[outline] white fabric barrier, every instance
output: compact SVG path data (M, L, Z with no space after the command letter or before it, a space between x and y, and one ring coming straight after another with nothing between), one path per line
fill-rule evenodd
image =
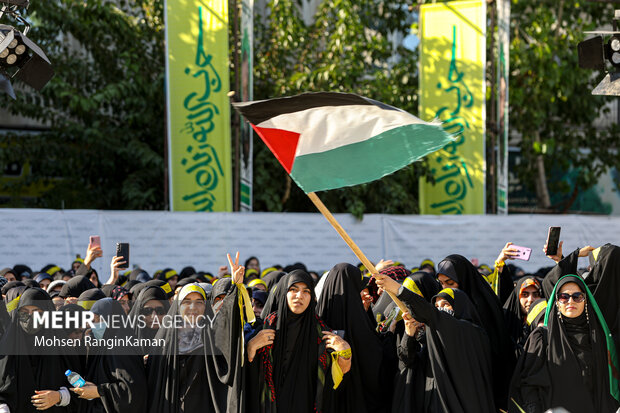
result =
M0 209L1 234L0 241L0 268L26 263L35 271L47 264L53 263L67 269L77 254L85 256L90 235L100 235L104 255L93 264L103 281L109 276L109 264L114 253L116 242L130 242L130 265L142 267L152 274L155 270L170 267L180 271L184 266L191 265L200 270L216 273L219 266L227 264L226 253L241 252L241 262L251 255L258 256L263 268L276 264L286 265L302 261L310 270L323 271L340 262L359 263L357 259L324 218L319 213L204 213L182 212L14 209ZM554 264L541 252L550 226L561 226L565 255L578 247L588 245L599 246L607 242L620 244L620 217L565 215L519 215L419 216L368 214L361 222L347 214L335 214L338 220L369 258L375 262L382 258L402 261L410 268L416 266L426 257L437 262L450 253L458 253L491 265L507 240L533 249L530 261L515 260L515 264L529 271Z

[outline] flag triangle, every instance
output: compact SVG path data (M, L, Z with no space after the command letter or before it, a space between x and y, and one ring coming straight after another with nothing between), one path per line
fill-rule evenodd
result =
M296 151L300 137L300 133L281 129L267 128L262 128L252 124L253 128L275 156L288 173L290 174L292 170L295 158Z

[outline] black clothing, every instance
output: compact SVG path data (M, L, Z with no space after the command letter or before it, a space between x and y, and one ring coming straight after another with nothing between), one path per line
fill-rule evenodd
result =
M425 324L426 349L419 351L415 348L405 350L401 357L414 368L419 368L420 372L412 378L423 382L413 383L413 395L409 396L412 403L424 412L448 412L452 413L463 412L495 412L495 406L493 401L491 351L487 334L478 324L480 320L473 304L462 291L455 289L444 289L438 295L451 302L454 312L454 316L439 310L420 296L401 286L398 296L409 308L413 317L418 321ZM405 345L416 344L411 338L407 338ZM393 410L403 412L407 410Z
M207 322L193 329L160 328L156 335L156 339L164 339L167 345L160 352L149 355L147 363L147 374L150 391L148 413L174 413L199 411L209 413L239 412L244 411L243 378L242 370L241 319L237 296L238 292L237 287L233 285L216 315L207 301L203 289L197 285L191 284L183 287L168 311L168 316L181 316L181 303L188 294L202 291L205 305L204 315Z
M581 278L575 275L568 275L559 280L550 298L546 318L546 326L536 328L531 334L526 344L525 352L519 360L512 380L510 397L528 413L541 413L549 408L561 406L573 412L615 412L620 405L610 392L610 386L615 387L615 397L618 397L617 364L614 345L612 340L607 341L605 331L606 327L604 319L596 308L596 301ZM581 316L571 319L559 314L555 297L561 286L571 282L577 283L587 296L585 309ZM511 403L509 408L511 413L520 411L515 404ZM615 381L610 385L609 370L615 375ZM608 366L608 361L614 362L613 366Z
M450 255L438 264L437 274L444 274L458 283L458 289L465 292L475 307L481 320L480 326L486 331L490 342L492 358L494 395L495 404L499 408L505 408L507 404L507 396L510 379L516 360L514 351L504 319L504 314L499 299L488 283L468 259L460 255Z
M363 288L362 275L358 268L350 264L342 263L333 267L327 275L317 306L317 314L331 329L344 331L344 338L352 348L352 366L345 384L337 396L335 403L341 412L388 412L390 408L393 379L397 370L397 361L395 345L392 334L384 342L375 330L375 326L364 310L360 294Z

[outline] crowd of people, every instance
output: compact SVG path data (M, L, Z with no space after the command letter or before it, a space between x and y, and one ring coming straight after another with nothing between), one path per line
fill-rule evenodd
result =
M491 412L540 413L556 407L571 412L618 412L620 405L619 371L616 350L620 333L620 247L608 243L596 249L588 245L563 256L561 243L548 268L529 274L509 263L519 252L508 242L491 267L455 254L436 261L425 259L415 268L388 259L377 262L374 275L361 264L339 263L326 272L311 272L301 263L263 268L257 257L250 257L240 266L238 254L212 273L185 266L180 272L168 267L150 274L143 269L124 270L123 256L112 258L109 277L104 285L91 264L102 255L101 247L89 245L84 259L76 259L67 270L51 264L37 272L22 264L0 270L0 285L4 305L0 305L0 413L55 412L174 413L178 412L285 413ZM93 324L46 330L35 321L45 314L90 315ZM104 340L125 337L137 338L138 348L102 349L85 338ZM50 338L53 332L74 345L40 347L38 337ZM144 325L111 326L113 316L130 320L142 317ZM81 374L84 384L73 387L67 379L68 370ZM179 317L184 324L163 327L164 317ZM591 258L588 268L578 268L578 257ZM202 316L208 323L195 323Z

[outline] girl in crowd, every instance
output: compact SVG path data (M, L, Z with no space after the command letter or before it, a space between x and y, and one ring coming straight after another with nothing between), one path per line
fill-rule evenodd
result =
M333 388L339 386L343 376L350 370L352 356L349 344L339 336L330 331L317 315L315 310L316 300L313 289L313 281L310 275L302 270L294 270L279 281L273 299L275 311L266 316L264 327L247 345L248 358L255 373L247 384L249 390L255 389L250 398L248 411L257 412L297 412L301 413L342 411L333 407Z

